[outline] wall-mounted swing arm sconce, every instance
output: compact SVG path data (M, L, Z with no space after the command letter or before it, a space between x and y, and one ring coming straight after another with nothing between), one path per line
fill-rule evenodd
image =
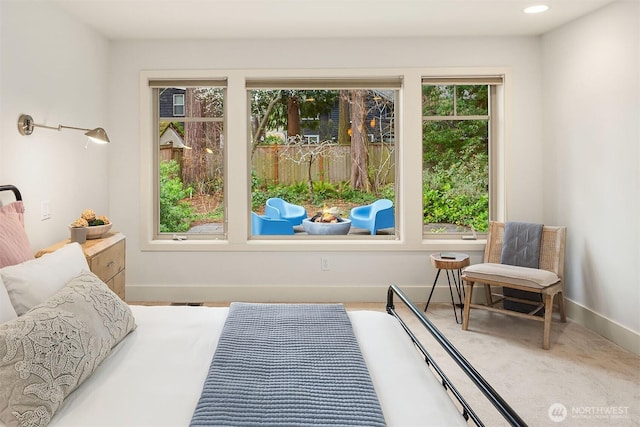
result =
M35 127L50 129L61 131L63 129L71 129L85 131L85 135L92 141L99 144L105 144L110 142L105 130L102 128L89 129L69 126L59 125L57 127L38 124L34 123L33 118L29 115L23 114L19 116L18 123L18 130L21 135L31 135Z

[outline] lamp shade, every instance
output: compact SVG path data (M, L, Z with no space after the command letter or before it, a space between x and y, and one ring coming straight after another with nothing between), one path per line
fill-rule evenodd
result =
M105 130L102 128L96 128L94 129L89 131L84 134L93 142L100 144L105 144L110 142Z

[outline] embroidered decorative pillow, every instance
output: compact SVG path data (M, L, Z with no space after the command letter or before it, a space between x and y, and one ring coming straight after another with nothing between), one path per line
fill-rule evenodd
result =
M23 316L0 325L0 419L9 427L46 426L50 421L66 397L91 375L98 366L124 337L135 328L135 322L130 308L98 278L93 273L87 272L77 277L47 301L35 307Z
M78 243L70 243L55 251L38 258L0 269L0 273L16 313L22 315L35 306L47 300L83 271L89 271L89 267L81 247Z
M4 206L0 207L0 268L11 265L15 265L34 258L28 237L24 228L24 206L22 201L17 201Z

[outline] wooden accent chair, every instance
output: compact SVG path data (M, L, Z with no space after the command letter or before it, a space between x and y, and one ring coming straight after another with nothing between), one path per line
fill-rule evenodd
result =
M544 322L543 349L549 349L552 313L555 297L562 322L566 321L563 287L563 278L566 232L566 226L544 226L542 232L539 265L539 269L500 264L501 258L505 223L490 221L483 263L470 266L463 271L462 279L465 284L465 296L462 329L468 330L471 309L481 309ZM541 302L493 293L490 286L497 286L529 292L540 295ZM471 303L475 283L484 284L486 303L485 305ZM512 301L528 304L534 307L531 311L526 313L505 309L503 301ZM544 309L543 317L538 315ZM499 299L494 300L495 295Z

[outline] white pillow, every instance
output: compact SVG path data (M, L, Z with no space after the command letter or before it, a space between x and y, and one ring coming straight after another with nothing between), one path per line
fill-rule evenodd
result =
M70 243L52 253L46 254L41 257L18 264L0 269L0 273L16 313L20 316L35 306L45 301L61 289L70 281L84 271L90 271L87 262L81 247L78 243Z
M128 305L114 293L93 273L88 272L78 276L49 299L18 318L0 325L0 417L0 424L13 427L24 426L43 426L47 425L68 395L91 375L117 344L136 327L132 313Z
M2 280L2 278L0 275L0 324L17 318L17 315L14 309L6 289Z

